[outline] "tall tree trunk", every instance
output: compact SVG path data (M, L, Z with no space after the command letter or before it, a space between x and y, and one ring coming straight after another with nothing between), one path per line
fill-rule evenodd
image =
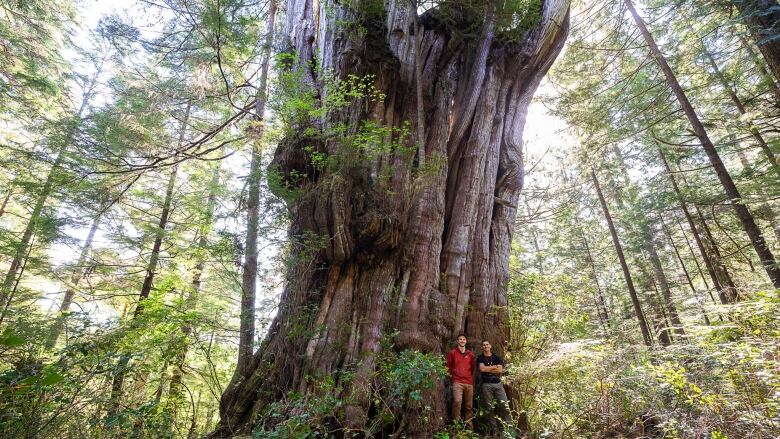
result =
M600 320L605 330L608 329L609 323L609 315L606 303L601 286L598 279L598 272L595 265L595 261L588 241L582 228L577 227L580 233L586 253L589 266L591 268L590 275L596 287L596 304Z
M1 218L4 214L9 201L10 201L11 196L13 195L13 191L11 187L9 186L8 190L3 200L2 204L0 204L0 216Z
M737 8L743 21L753 37L772 73L776 81L780 81L780 6L776 0L730 0Z
M693 203L695 218L698 222L699 228L703 233L703 240L713 261L717 275L720 280L721 285L730 285L726 289L728 293L720 298L722 303L731 303L739 300L739 292L725 264L723 256L706 219L698 205ZM751 271L755 272L751 264Z
M780 87L778 84L780 80L776 80L766 69L765 65L755 52L750 42L740 33L737 34L742 46L748 53L748 55L754 63L761 76L767 83L772 93L774 94L777 104L780 105Z
M423 166L425 154L425 123L423 81L422 65L423 63L421 51L423 46L422 41L423 36L420 25L420 20L417 15L419 4L419 0L412 0L411 4L413 8L412 14L414 15L414 57L415 79L416 104L418 155L417 159L419 168Z
M661 346L670 346L673 342L670 329L668 322L656 284L652 275L647 270L646 266L640 266L640 283L644 290L644 295L647 299L647 303L650 310L649 314L649 319L652 324L653 329L657 339Z
M258 89L255 100L255 110L254 119L257 128L253 134L251 160L247 188L247 226L245 240L245 252L242 270L242 289L240 319L238 358L233 379L233 383L243 376L250 366L254 349L255 335L255 312L257 272L258 264L258 249L257 245L260 210L261 173L263 124L267 98L267 83L277 6L277 0L272 0L270 6L267 19L267 31L262 60L260 68Z
M184 302L182 312L186 313L192 310L197 302L201 287L203 274L207 257L206 252L208 244L208 236L213 225L213 218L216 205L216 188L219 182L219 167L217 166L209 186L209 193L198 233L198 239L196 244L197 254L197 261L192 273L190 287ZM189 339L193 331L192 324L186 320L181 329L183 341L181 348L177 353L173 365L173 369L169 386L169 398L175 406L182 395L182 386L186 359L190 343Z
M144 301L148 298L152 288L157 269L157 265L159 260L161 247L168 221L170 210L176 180L177 170L175 167L170 174L161 213L155 234L155 238L150 256L145 272L145 276L135 309L131 317L131 325L134 325L143 310ZM129 365L130 358L130 354L124 353L120 358L114 370L111 389L111 393L107 408L107 417L113 417L118 411L123 394L123 385Z
M690 274L685 264L684 260L672 235L671 232L661 216L660 222L665 235L671 246L683 272L686 282L694 295L698 297L698 292L694 284ZM706 325L710 325L710 319L702 305L701 309ZM702 278L704 278L702 272ZM706 285L706 279L705 281L705 287Z
M44 207L58 182L61 172L61 168L69 146L73 143L85 112L93 95L94 89L97 83L97 79L102 70L102 61L91 79L89 86L84 92L80 105L73 119L67 122L60 145L56 146L55 158L39 194L24 230L20 241L16 246L16 251L7 272L0 290L0 307L6 307L10 305L10 292L20 275L19 271L22 265L22 260L29 252L30 241L39 223Z
M653 239L650 235L645 235L643 241L645 244L645 250L648 254L648 258L651 264L654 277L663 300L663 304L666 312L674 328L674 332L679 335L684 335L684 330L675 304L671 294L671 290Z
M621 267L637 320L643 337L644 343L648 346L652 346L652 338L649 331L637 292L634 285L619 238L600 185L593 169L591 176L601 207L609 228L612 239Z
M668 83L687 117L706 154L734 209L737 217L740 221L763 265L771 281L776 288L780 288L780 268L747 206L742 202L742 198L738 190L694 109L677 79L644 22L636 11L631 0L624 0L638 27L650 49L651 53L664 74Z
M702 44L702 50L709 62L716 77L728 94L738 112L740 119L744 118L747 113L746 108L734 89L731 86L721 71L711 54L707 49L703 42ZM778 165L776 156L769 146L756 126L754 125L752 120L748 119L747 122L748 126L747 129L765 155L776 178L780 175L780 165Z
M684 215L688 223L703 260L714 286L718 293L723 303L729 303L735 301L737 297L737 293L736 288L731 279L730 275L726 271L725 276L719 276L718 268L720 265L719 257L718 259L702 238L695 221L682 195L673 172L660 145L658 145L658 152L665 169Z
M287 0L285 31L289 50L298 60L290 65L302 85L321 97L332 91L318 77L320 71L331 71L336 78L370 78L381 97L362 97L347 107L293 127L277 148L272 165L288 187L298 190L298 196L289 200L294 261L288 270L279 310L245 374L226 389L221 401L221 422L213 436L226 436L272 420L254 418L270 403L282 399L290 390L305 394L316 391L318 378L333 376L345 409L333 415L344 428L366 431L374 412L372 394L383 340L394 343L395 350L413 349L442 354L455 334L463 330L473 339L489 338L500 353L506 340L505 312L509 252L522 177L522 135L528 104L539 82L559 52L568 30L568 1L544 0L540 20L520 41L494 39L495 14L504 10L487 6L485 16L454 17L455 26L437 18L438 12L453 5L447 2L419 17L418 35L409 35L417 15L410 13L409 1L386 0L382 9L377 3ZM447 416L442 382L423 398L431 411L393 407L396 421L404 417L404 434L425 438L441 427ZM423 98L425 102L425 168L413 168L416 139L402 134L418 130L413 44L421 40ZM372 154L352 148L351 140L374 125L390 129L386 146L397 145ZM332 158L353 155L348 162L315 170L306 151L313 149ZM459 20L485 20L475 42L462 40ZM354 32L338 23L358 23L365 32ZM332 127L347 127L347 135L333 134Z
M166 234L178 170L175 166L171 171L167 184L166 190L152 248L147 266L145 275L136 306L131 318L131 326L135 323L143 311L144 303L151 293L156 274L163 240ZM113 417L118 411L122 397L124 380L129 366L130 357L129 353L123 353L114 370L114 375L112 380L111 393L107 408L107 417ZM191 110L191 100L186 105L185 115L182 120L177 144L179 148L183 144Z
M0 290L0 306L10 306L11 296L11 291L16 283L25 257L29 252L29 247L34 233L40 220L43 209L55 186L55 181L60 171L60 168L64 159L67 143L63 142L57 150L56 157L37 199L24 230L20 241L16 246L16 250Z
M82 247L75 266L71 274L70 283L67 288L59 308L57 317L52 325L50 332L45 345L47 349L52 349L56 343L64 327L71 304L81 281L84 277L86 272L85 264L91 250L94 237L98 229L101 218L104 211L100 210L94 217L86 239Z
M676 307L672 298L670 287L657 250L657 244L653 238L652 224L649 217L640 211L638 220L633 224L635 236L639 242L639 246L646 255L653 270L653 284L659 286L662 293L663 301L664 311L670 315L675 331L678 335L684 335L684 331ZM623 183L623 187L630 186L629 172L622 153L618 146L614 144L613 149ZM618 208L622 210L624 205L618 185L614 188L616 192L615 196ZM639 263L644 268L644 260Z

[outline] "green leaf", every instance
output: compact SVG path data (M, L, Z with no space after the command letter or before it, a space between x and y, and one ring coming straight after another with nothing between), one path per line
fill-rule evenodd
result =
M51 385L56 384L64 380L63 376L55 372L50 372L39 381L43 385Z
M17 347L21 346L25 344L25 339L18 335L12 333L10 329L6 329L0 337L0 345L4 346L13 347Z

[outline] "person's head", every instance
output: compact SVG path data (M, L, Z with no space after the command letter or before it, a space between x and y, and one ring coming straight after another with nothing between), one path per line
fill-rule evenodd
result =
M492 347L489 341L487 340L483 340L482 343L482 350L484 354L490 354L492 349Z
M465 334L459 334L457 337L457 343L459 347L465 347L467 343L467 338Z

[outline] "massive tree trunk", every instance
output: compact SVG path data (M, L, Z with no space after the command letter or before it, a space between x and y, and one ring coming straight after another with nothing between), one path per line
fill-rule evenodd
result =
M732 2L737 8L743 21L749 30L771 70L775 80L780 81L780 6L776 0L732 0Z
M668 63L642 19L637 12L631 0L624 0L653 57L665 76L668 84L689 121L693 130L704 150L734 210L735 214L740 221L771 281L775 288L780 288L780 268L753 216L743 201L740 193L719 155L704 126L695 111L686 94Z
M293 259L276 317L247 371L227 388L221 400L221 422L213 436L225 436L271 420L260 419L263 409L289 392L315 393L320 377L334 377L343 406L332 418L343 428L378 434L368 426L380 408L372 397L382 342L392 342L396 351L413 349L442 354L457 333L463 331L473 340L490 339L500 353L508 336L505 326L509 252L519 194L523 181L522 136L528 105L539 82L559 52L568 30L568 0L545 0L538 21L517 39L495 25L504 8L479 2L443 2L418 18L410 1L335 1L288 0L284 33L296 61L289 63L300 85L310 88L318 101L335 92L327 87L322 72L344 79L349 75L369 79L378 92L315 120L300 121L279 144L272 165L284 184L298 193L288 201ZM423 397L430 411L395 408L393 425L375 427L391 432L403 425L407 436L428 436L446 422L445 396L441 382ZM415 166L415 136L418 107L425 111L423 167ZM415 41L421 41L420 53L423 106L417 104L415 78ZM385 146L372 149L354 140L369 132ZM331 158L332 164L320 168L312 163L313 153ZM458 13L463 5L485 11L479 15ZM479 29L476 36L459 32L468 27ZM379 137L369 126L383 127ZM414 35L415 20L421 36Z

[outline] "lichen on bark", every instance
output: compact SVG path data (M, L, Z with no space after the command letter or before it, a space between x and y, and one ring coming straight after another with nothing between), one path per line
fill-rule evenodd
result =
M407 434L427 437L447 423L444 384L439 380L425 393L426 411L397 406L387 422L375 422L380 411L373 393L387 387L378 385L377 372L386 340L392 335L392 350L443 354L453 336L464 331L473 340L490 339L500 354L507 339L506 318L508 261L518 196L523 183L522 136L528 104L540 81L560 51L568 29L568 0L538 1L538 20L517 21L529 28L509 39L507 33L503 9L487 2L443 1L419 17L409 1L339 1L288 0L283 35L295 60L287 65L317 107L328 101L334 82L325 79L372 78L370 90L316 116L299 118L279 144L272 165L280 184L299 193L288 201L291 236L318 236L323 248L288 269L278 312L247 373L234 379L223 394L217 438L273 422L263 416L269 406L291 392L305 395L316 390L317 377L333 376L341 407L333 416L334 425L368 434L388 434L400 429ZM472 4L487 4L482 15L442 20L437 14L445 8ZM365 150L353 144L367 129L382 133L384 147ZM416 156L417 108L424 110L423 160ZM420 51L423 106L416 102L415 50ZM457 31L475 21L479 24L476 37L467 39ZM313 157L327 161L315 167ZM418 40L414 28L424 33Z

